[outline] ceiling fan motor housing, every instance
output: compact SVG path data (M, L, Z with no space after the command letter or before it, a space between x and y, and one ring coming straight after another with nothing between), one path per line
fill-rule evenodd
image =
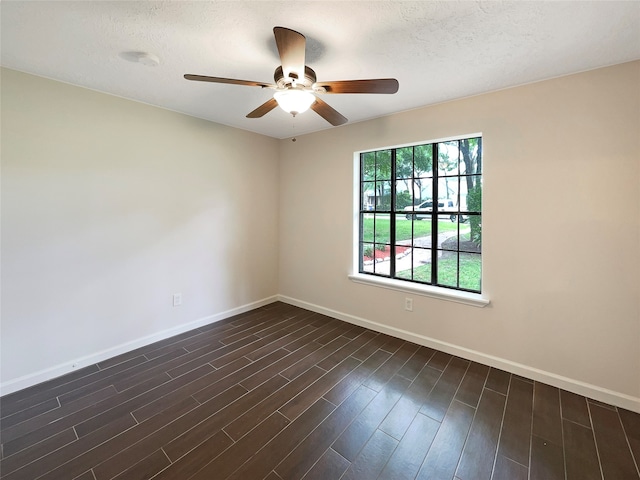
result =
M309 67L305 66L305 74L303 79L294 78L293 76L289 77L285 77L282 66L276 68L274 75L274 80L278 88L285 89L294 86L302 86L306 88L311 88L314 83L316 83L316 75L314 70Z

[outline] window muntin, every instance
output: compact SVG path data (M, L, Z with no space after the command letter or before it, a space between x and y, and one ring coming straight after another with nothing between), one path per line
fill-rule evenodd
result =
M482 139L480 136L360 153L359 269L359 273L477 293L481 292L482 264L481 260L482 228Z

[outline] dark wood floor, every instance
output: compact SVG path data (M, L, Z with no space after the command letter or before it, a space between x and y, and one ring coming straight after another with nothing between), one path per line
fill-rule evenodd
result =
M511 480L600 479L615 480L640 479L640 415L517 376L282 303L276 303L157 343L45 383L1 398L1 477L6 480L25 479L240 479L366 479L480 479Z

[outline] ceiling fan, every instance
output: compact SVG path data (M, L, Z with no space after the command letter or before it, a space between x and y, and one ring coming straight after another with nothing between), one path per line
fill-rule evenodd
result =
M395 94L400 86L395 78L317 82L315 72L305 64L305 56L306 42L305 36L298 32L284 27L273 27L277 47L281 62L281 66L277 67L274 74L274 84L243 80L188 74L183 77L188 80L269 88L277 91L272 98L248 114L246 118L259 118L278 106L294 116L305 111L310 108L331 124L337 126L348 122L346 118L317 96L317 94L347 94L356 93Z

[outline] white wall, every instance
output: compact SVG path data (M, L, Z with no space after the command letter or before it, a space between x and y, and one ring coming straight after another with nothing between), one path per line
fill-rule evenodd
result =
M277 293L278 186L278 144L277 140L57 82L2 69L2 273L1 376L4 393L70 370L74 362L80 366L132 347L269 300ZM172 308L172 293L182 292L183 306Z
M640 411L640 87L640 61L456 101L300 137L294 143L282 140L280 166L280 292L288 301L392 333ZM480 308L414 295L413 312L403 311L405 294L351 282L353 201L353 151L424 141L478 132L484 135L483 289L492 301L488 307Z

